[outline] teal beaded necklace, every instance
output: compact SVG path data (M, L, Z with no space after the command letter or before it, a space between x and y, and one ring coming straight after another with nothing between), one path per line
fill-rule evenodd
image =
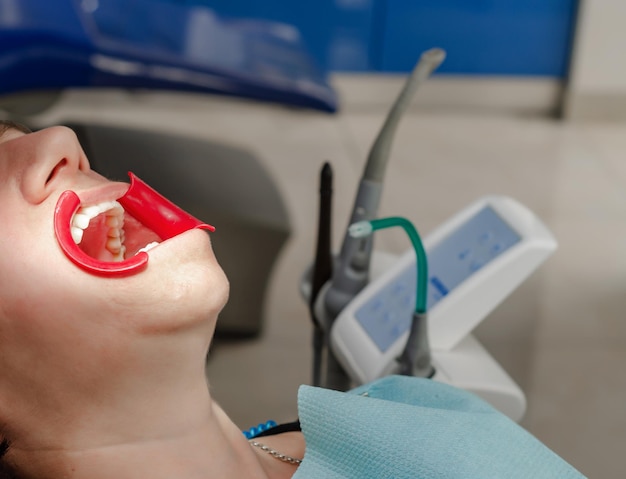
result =
M256 427L252 427L247 430L242 431L244 435L247 439L251 439L255 437L263 432L268 430L276 426L277 424L274 420L269 420L264 423L258 424Z

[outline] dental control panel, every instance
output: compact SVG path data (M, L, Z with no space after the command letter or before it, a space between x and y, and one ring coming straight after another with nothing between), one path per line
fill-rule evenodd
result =
M423 240L428 260L428 296L427 301L429 338L435 369L439 358L449 357L456 347L467 352L469 346L466 337L489 313L530 275L556 249L557 244L551 233L531 211L510 197L490 196L481 199L458 213ZM335 354L344 368L355 382L364 383L394 372L397 358L403 349L407 339L416 297L416 265L415 252L411 249L398 259L396 263L369 284L338 316L331 331L331 344ZM454 382L453 378L445 379L445 367L441 363L437 375L446 382ZM482 354L487 352L472 342Z

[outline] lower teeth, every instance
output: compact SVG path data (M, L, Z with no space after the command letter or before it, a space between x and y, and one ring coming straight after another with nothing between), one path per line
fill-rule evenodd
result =
M137 253L146 252L153 248L159 244L158 242L153 242L146 245L146 246L138 250Z

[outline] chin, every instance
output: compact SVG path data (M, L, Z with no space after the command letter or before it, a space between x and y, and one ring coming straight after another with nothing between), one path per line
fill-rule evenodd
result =
M96 282L107 281L111 286L112 294L116 295L116 306L123 310L122 315L132 321L141 331L162 332L198 327L207 328L212 332L219 313L227 303L229 292L229 283L213 252L208 234L200 230L191 230L161 244L149 252L150 257L147 268L138 274L124 278L105 279L93 277Z
M225 305L227 301L229 292L229 284L225 274L218 262L211 247L209 235L205 232L200 230L191 230L163 243L149 253L151 257L146 271L137 275L138 280L145 274L145 280L157 285L156 289L161 289L164 298L176 303L177 307L181 312L185 311L193 315L216 317Z

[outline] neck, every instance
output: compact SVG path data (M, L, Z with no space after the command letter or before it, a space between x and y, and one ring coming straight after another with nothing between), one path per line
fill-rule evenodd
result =
M168 479L179 477L190 479L206 479L218 477L243 477L255 479L267 479L261 460L252 450L241 432L215 403L210 401L203 421L181 433L150 438L144 436L140 439L89 448L78 448L46 450L22 450L12 446L9 455L10 461L20 465L19 469L26 472L25 477L49 478L70 477L74 479L88 479L135 478Z

